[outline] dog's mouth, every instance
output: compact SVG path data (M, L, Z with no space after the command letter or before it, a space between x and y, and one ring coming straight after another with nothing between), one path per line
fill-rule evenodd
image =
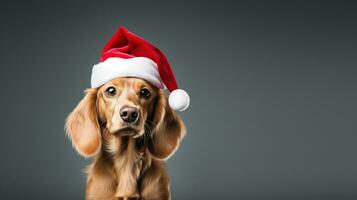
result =
M138 129L137 128L128 126L129 127L125 127L118 129L115 133L116 135L121 136L133 136L137 134L138 133Z

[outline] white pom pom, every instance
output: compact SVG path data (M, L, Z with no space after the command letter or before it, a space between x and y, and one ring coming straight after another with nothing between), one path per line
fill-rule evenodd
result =
M181 89L175 89L177 90L172 91L169 96L169 104L172 109L178 111L183 111L187 109L189 105L190 101L190 98L186 91L185 91Z

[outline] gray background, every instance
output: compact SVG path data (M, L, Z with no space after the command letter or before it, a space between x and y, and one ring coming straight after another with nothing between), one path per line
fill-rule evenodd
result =
M173 199L357 199L356 123L357 54L357 4L348 1L330 2L257 2L170 2L144 1L148 3L115 1L81 2L2 2L0 6L0 54L1 58L0 83L1 87L0 190L0 199L84 199L85 179L82 170L90 160L83 159L73 150L63 131L64 119L83 96L82 91L89 86L92 65L98 62L100 51L119 25L124 25L130 30L150 41L163 50L171 62L180 85L190 93L192 101L189 109L180 114L187 125L188 133L177 153L168 162Z

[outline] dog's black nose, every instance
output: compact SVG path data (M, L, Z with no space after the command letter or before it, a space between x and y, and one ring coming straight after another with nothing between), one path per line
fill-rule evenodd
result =
M123 120L124 121L129 123L133 123L136 122L139 116L138 110L134 107L125 106L120 109L120 116Z

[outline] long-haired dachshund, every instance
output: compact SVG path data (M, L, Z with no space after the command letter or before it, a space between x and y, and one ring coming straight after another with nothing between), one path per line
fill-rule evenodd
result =
M97 199L106 200L135 198L144 200L161 199L170 199L169 180L165 167L164 160L174 153L185 133L185 127L181 120L169 106L167 98L162 90L139 78L116 78L98 88L86 90L85 96L68 117L66 124L66 129L75 149L82 155L86 157L95 157L93 162L87 169L88 174L86 192L86 199Z

